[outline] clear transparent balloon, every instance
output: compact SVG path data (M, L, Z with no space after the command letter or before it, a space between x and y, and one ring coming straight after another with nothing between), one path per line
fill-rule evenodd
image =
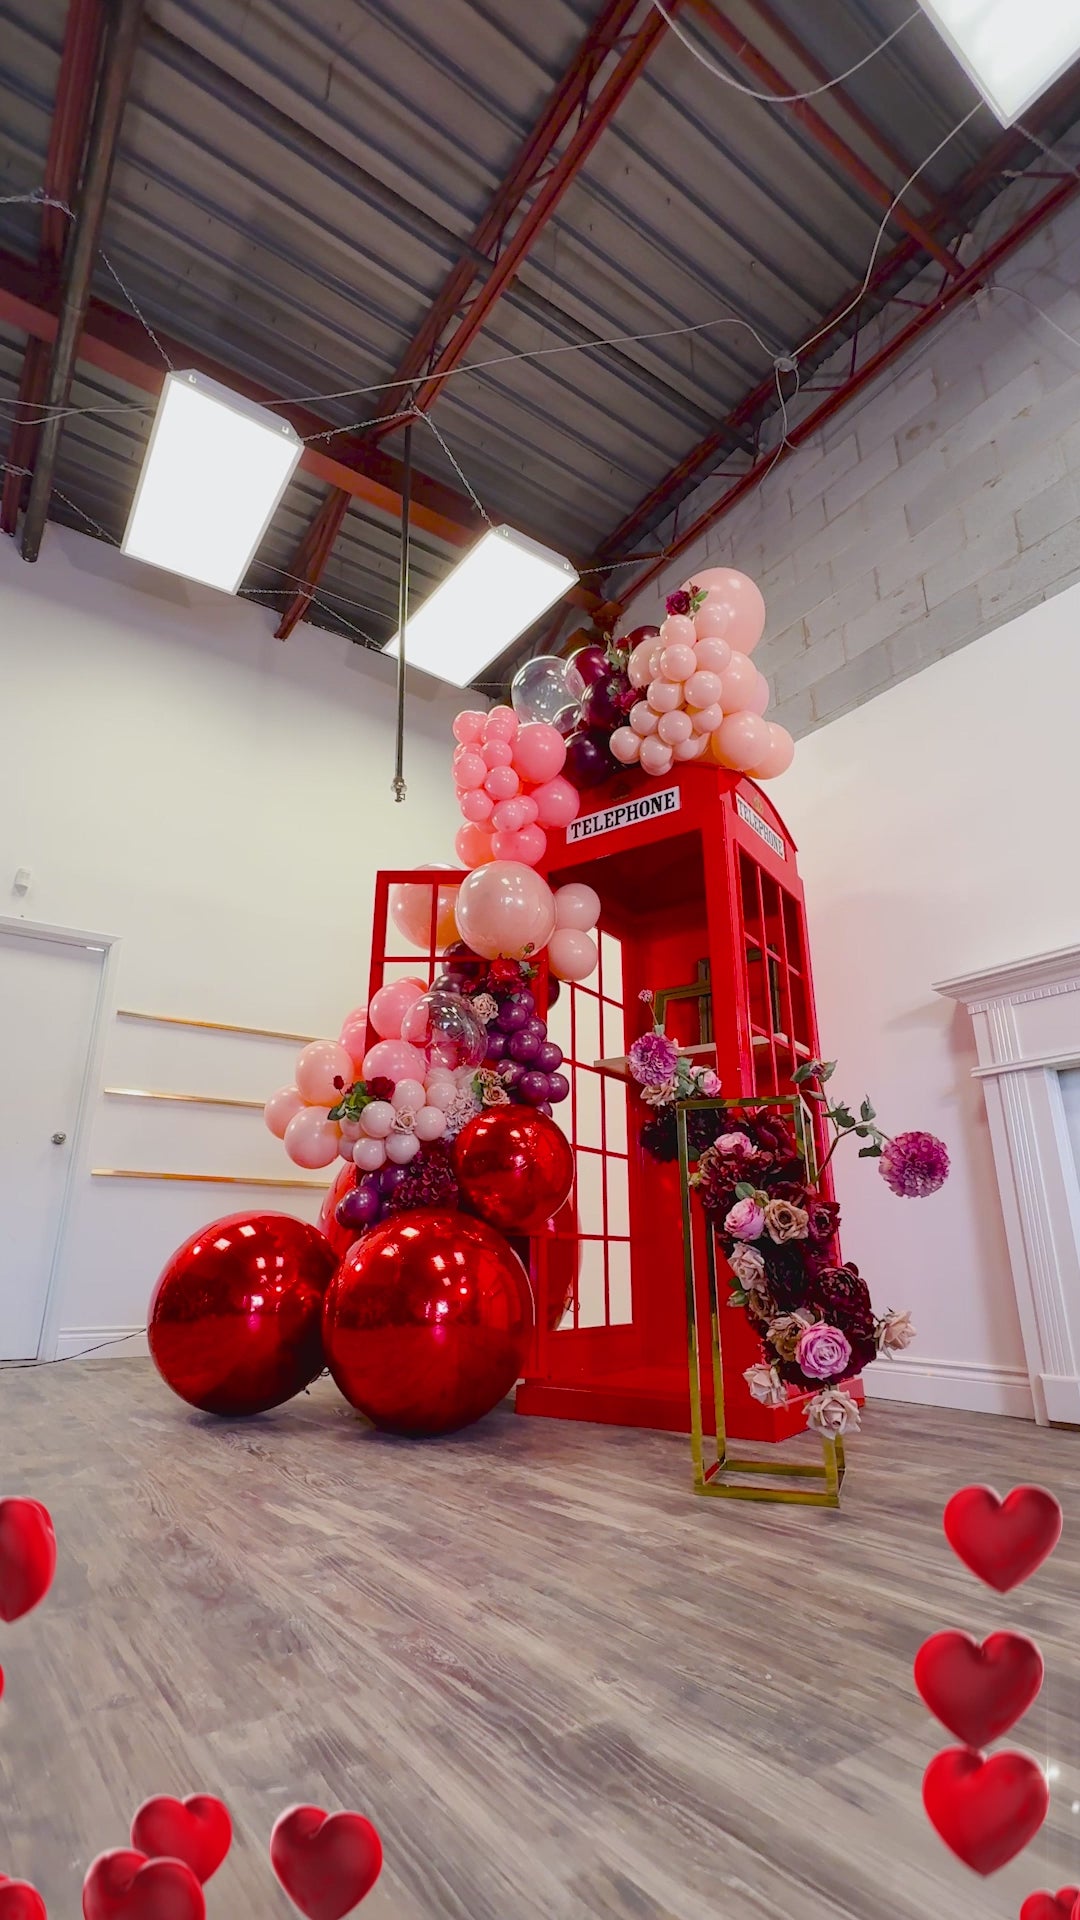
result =
M410 1007L402 1023L402 1036L423 1053L429 1066L455 1071L461 1068L475 1068L483 1063L487 1050L487 1031L462 996L448 989L433 988Z
M577 668L570 662L554 656L538 656L524 664L515 676L511 688L511 701L515 712L522 721L541 721L554 726L566 736L578 723L580 699L585 690L585 682Z

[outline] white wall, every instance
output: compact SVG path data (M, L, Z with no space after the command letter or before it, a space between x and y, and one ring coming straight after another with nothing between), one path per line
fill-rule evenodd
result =
M295 1045L118 1022L117 1006L315 1034L336 1034L344 1012L366 998L373 877L377 868L454 861L450 723L461 697L423 677L409 683L405 802L392 799L393 666L350 643L305 626L285 646L273 638L271 613L148 570L96 542L51 525L40 562L29 568L9 540L0 541L0 913L117 938L100 1084L260 1097L290 1078ZM149 1291L168 1252L203 1221L257 1203L314 1217L319 1196L297 1191L93 1180L90 1167L154 1168L275 1175L296 1174L255 1112L123 1103L94 1091L51 1327L64 1353L143 1322ZM30 867L34 882L24 900L11 891L16 868Z
M913 1307L920 1339L890 1373L875 1367L874 1390L893 1396L1030 1415L1031 1404L991 1152L968 1015L932 992L932 982L1075 943L1080 933L1077 845L1080 787L1077 717L1080 712L1080 586L1072 588L799 742L791 771L770 788L798 844L806 888L823 1047L841 1062L834 1085L850 1099L870 1091L886 1132L922 1126L944 1137L952 1155L953 1173L942 1193L923 1202L893 1199L870 1164L837 1154L845 1255L862 1266L878 1306Z

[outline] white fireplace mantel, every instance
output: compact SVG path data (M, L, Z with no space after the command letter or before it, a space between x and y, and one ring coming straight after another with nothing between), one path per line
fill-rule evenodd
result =
M1080 1180L1063 1098L1061 1074L1080 1066L1080 946L1056 951L937 984L935 991L964 1005L972 1017L979 1063L973 1072L983 1086L1036 1418L1041 1425L1056 1422L1080 1425Z

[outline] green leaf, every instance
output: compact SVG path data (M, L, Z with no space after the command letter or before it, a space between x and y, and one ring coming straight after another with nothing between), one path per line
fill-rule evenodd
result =
M818 1062L818 1077L824 1082L828 1081L834 1075L838 1062L834 1061Z
M753 1198L757 1190L752 1183L746 1182L739 1182L736 1186L735 1190L736 1198L740 1200L749 1199Z
M748 1296L746 1292L739 1288L735 1288L731 1291L726 1304L733 1307L743 1307L747 1302Z
M846 1105L841 1104L831 1110L829 1117L841 1128L846 1131L854 1129L856 1122L854 1116Z
M880 1157L881 1153L881 1147L877 1144L873 1144L859 1149L858 1153L858 1157L862 1158L869 1157Z
M871 1133L870 1127L862 1124L856 1126L854 1130L857 1136L861 1138L868 1138Z
M860 1111L860 1118L865 1122L869 1122L875 1119L875 1111L870 1101L868 1096L865 1096L861 1104Z
M800 1066L791 1076L794 1085L801 1086L811 1078L816 1077L817 1071L817 1062L811 1061Z

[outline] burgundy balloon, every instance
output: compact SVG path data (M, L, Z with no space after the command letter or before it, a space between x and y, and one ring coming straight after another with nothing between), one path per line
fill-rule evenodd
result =
M531 1069L523 1074L516 1090L519 1097L529 1105L538 1107L549 1101L549 1076L542 1071Z
M582 725L587 729L596 729L608 733L627 722L620 700L621 687L617 680L609 678L586 687L580 703Z
M640 642L648 638L659 638L660 627L654 624L645 624L635 628L619 640L619 646L628 653L633 651Z
M203 1411L224 1416L247 1416L281 1405L311 1383L324 1366L319 1329L324 1295L338 1262L327 1238L309 1223L273 1212L237 1213L209 1224L186 1241L171 1258L160 1276L150 1304L148 1334L151 1354L163 1379L178 1396Z
M551 1075L562 1066L564 1056L562 1050L556 1043L546 1040L541 1046L535 1061L536 1068Z
M585 683L587 688L608 678L611 673L611 664L603 647L598 645L591 645L581 649L572 656L570 664L577 669Z
M351 1230L350 1245L357 1232L377 1222L381 1214L382 1198L378 1180L368 1176L356 1184L339 1204L336 1214L339 1225Z
M532 1296L525 1269L503 1236L483 1221L449 1209L419 1209L387 1218L351 1248L326 1294L324 1337L328 1365L344 1397L384 1432L426 1437L454 1431L482 1417L510 1392L522 1369L533 1326Z
M511 1058L520 1062L532 1062L540 1050L542 1043L536 1034L525 1028L509 1036L508 1052Z
M576 732L568 739L564 776L581 791L601 784L617 771L619 764L610 753L606 734L595 729Z
M563 1073L556 1071L548 1071L548 1100L554 1104L559 1103L568 1097L570 1090L569 1078Z

